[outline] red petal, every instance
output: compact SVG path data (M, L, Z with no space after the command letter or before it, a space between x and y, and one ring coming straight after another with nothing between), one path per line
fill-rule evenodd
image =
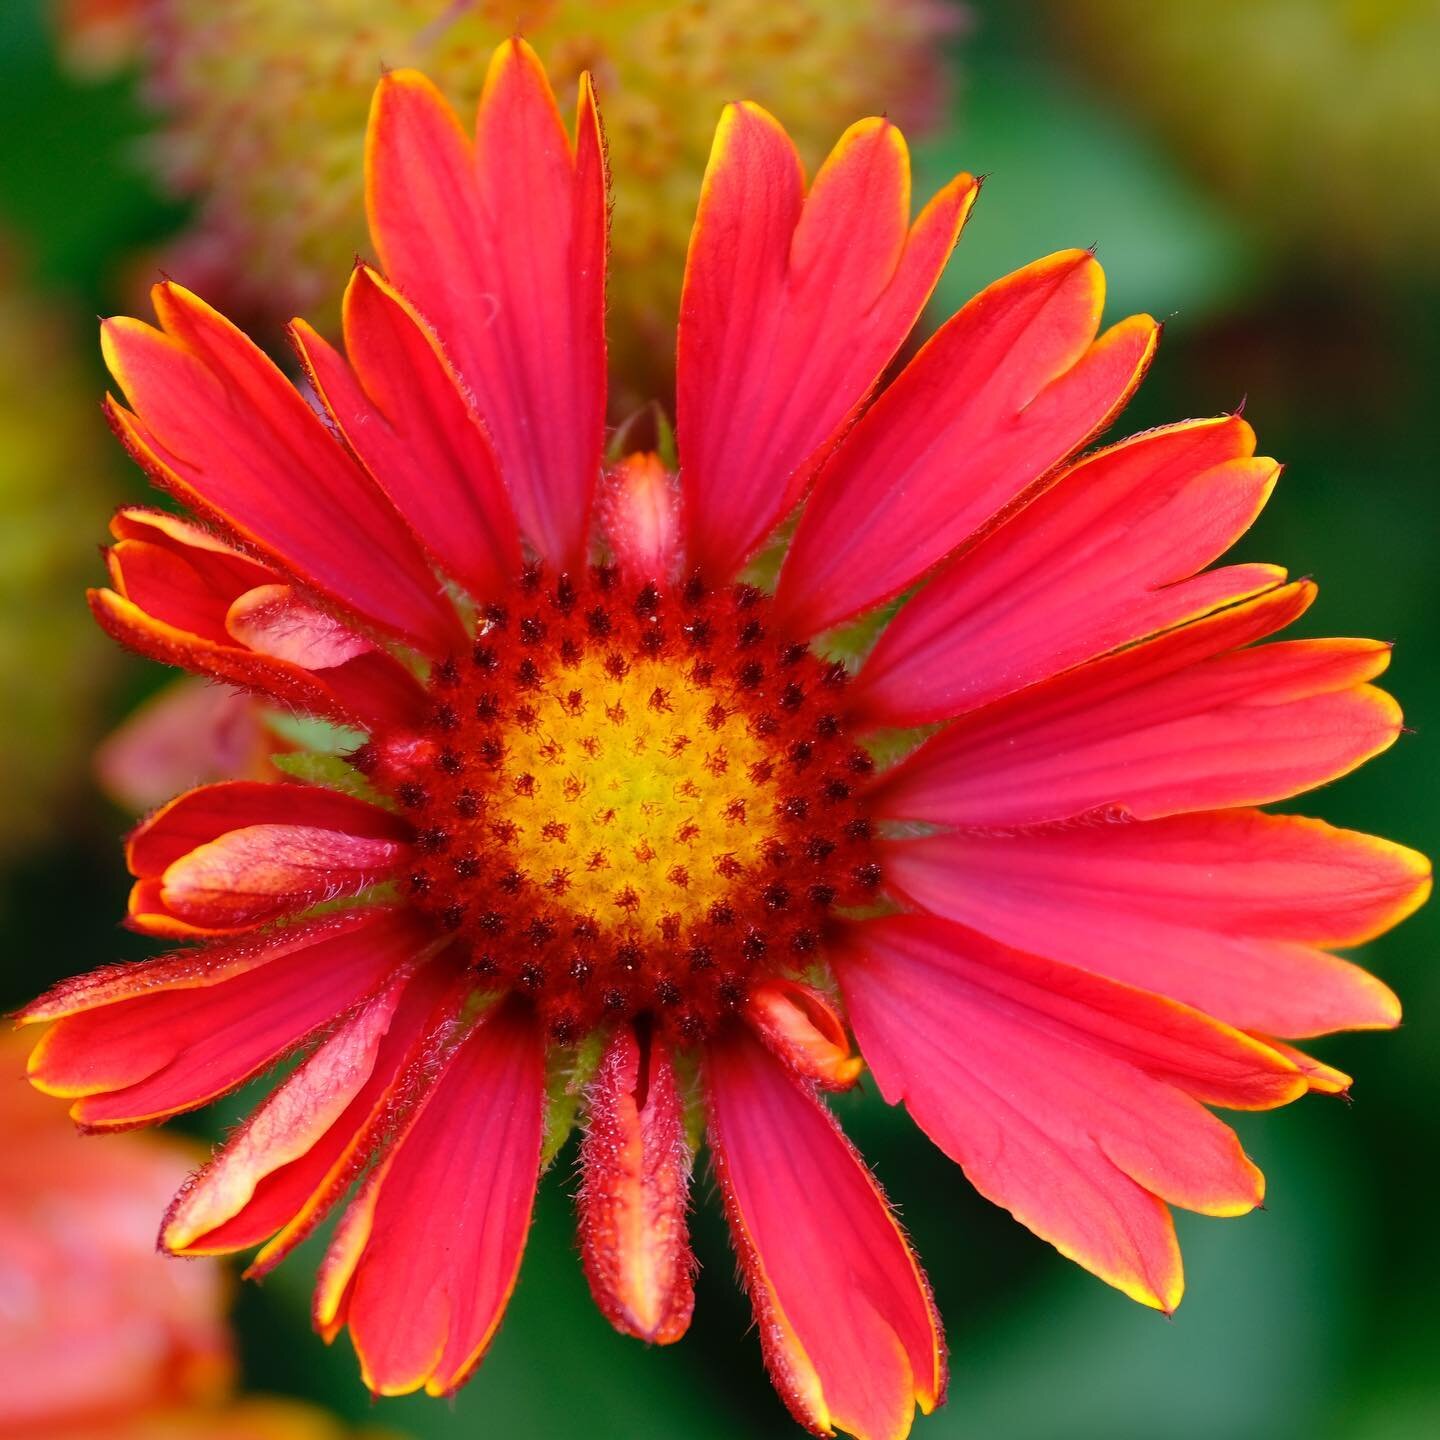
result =
M1390 649L1379 642L1352 640L1292 641L1245 649L1229 648L1253 637L1257 621L1286 612L1288 587L1265 599L1237 606L1155 640L1084 666L954 722L880 782L879 809L886 816L962 826L1024 826L1089 814L1141 818L1229 806L1261 804L1297 794L1346 773L1393 743L1400 730L1400 710L1388 695L1364 683L1386 667Z
M811 987L782 977L761 983L751 991L745 1010L747 1022L768 1047L798 1075L827 1090L844 1090L854 1085L863 1070L863 1062L853 1054L842 1021L825 996Z
M232 638L224 625L226 613L233 592L211 585L189 558L174 549L128 538L106 551L107 567L118 592L149 615L171 626L215 644L228 644ZM206 559L204 552L196 552L196 559Z
M132 875L157 876L188 852L234 829L258 824L311 826L368 838L403 841L409 838L412 830L403 819L357 798L316 786L248 781L229 781L192 790L165 805L133 830L127 840L126 859Z
M883 119L862 120L843 135L806 196L800 158L779 123L759 106L745 103L727 106L716 132L687 259L679 328L677 416L685 482L688 555L717 581L731 576L789 511L904 339L941 273L979 187L970 175L957 176L910 227L910 159L901 133Z
M161 1228L160 1245L174 1254L213 1254L243 1247L247 1240L217 1242L216 1232L235 1231L235 1217L243 1215L253 1230L255 1205L258 1190L280 1172L306 1167L310 1156L337 1127L373 1074L380 1049L410 977L403 972L361 1002L320 1046L257 1109L175 1199ZM255 1239L262 1239L294 1216L295 1208L267 1214ZM295 1209L305 1200L308 1190L296 1197Z
M140 882L131 893L130 920L133 927L161 935L224 934L294 912L318 900L356 894L388 876L405 856L411 828L402 820L363 801L321 787L236 781L195 789L163 807L135 829L127 843L127 861Z
M588 1126L579 1155L583 1184L578 1197L581 1249L591 1293L599 1309L616 1329L652 1343L669 1344L679 1339L688 1328L694 1304L693 1268L685 1221L693 1156L684 1135L683 1107L670 1056L661 1042L651 1039L643 1052L628 1024L614 1033L588 1092Z
M138 506L128 506L120 508L112 518L110 529L117 541L139 541L165 549L193 566L217 592L229 597L278 580L279 574L232 547L202 527L174 513Z
M353 896L388 878L408 854L408 846L391 841L342 834L318 827L259 824L232 830L217 839L200 846L169 866L160 879L159 896L166 911L187 925L213 933L232 932L297 912L316 902Z
M344 296L344 331L350 365L305 322L295 322L291 335L320 396L356 454L442 566L477 596L493 595L520 566L519 534L489 438L438 341L407 300L366 265L357 266Z
M928 1414L941 1399L945 1382L943 1340L926 1281L873 1177L839 1130L828 1110L748 1033L739 1029L708 1049L705 1066L713 1158L772 1379L798 1422L815 1433L829 1434L836 1426L866 1440L901 1440L910 1430L916 1403Z
M885 854L886 879L920 905L1011 945L1164 993L1245 1029L1293 1037L1398 1023L1400 1006L1388 988L1358 967L1316 948L1357 945L1392 926L1421 903L1429 887L1429 865L1421 856L1390 843L1295 816L1274 816L1255 811L1224 811L1136 823L1081 825L1027 832L950 834L894 843Z
M587 79L582 78L575 150L571 149L543 68L529 45L516 38L497 48L486 77L473 147L438 90L415 70L386 73L375 93L367 142L367 204L372 235L387 274L430 322L480 409L523 530L547 558L563 569L584 562L592 494L600 471L606 397L604 307L607 190L598 115Z
M133 603L110 590L90 590L87 597L97 621L115 640L147 658L179 667L259 693L305 712L369 729L379 724L413 728L427 713L424 693L404 669L380 652L357 657L332 670L318 674L231 643L216 643L158 620Z
M1253 458L1254 434L1236 416L1174 425L1122 442L1076 464L1037 499L960 555L887 626L851 691L851 704L872 724L915 725L960 714L1111 650L1272 587L1286 576L1273 566L1240 565L1196 576L1246 530L1272 490L1279 468L1270 460Z
M1255 1037L1273 1048L1298 1068L1312 1092L1326 1094L1347 1094L1353 1082L1352 1078L1343 1072L1324 1064L1302 1051L1282 1041L1264 1035Z
M357 909L253 937L210 945L200 949L177 949L142 961L114 964L62 981L16 1013L20 1025L50 1021L130 1000L158 991L199 987L216 984L324 939L346 933L370 922L374 912Z
M958 927L925 917L892 917L853 927L836 967L857 1039L887 1101L905 1102L920 1127L963 1168L975 1187L1057 1248L1139 1301L1169 1311L1178 1303L1183 1283L1171 1220L1162 1201L1218 1216L1244 1213L1261 1201L1264 1183L1230 1131L1191 1097L1248 1108L1281 1104L1305 1091L1304 1077L1275 1051L1200 1014L1156 996L999 946Z
M816 634L896 595L1029 492L1034 484L1107 425L1129 397L1154 351L1158 329L1148 316L1132 317L1094 340L1103 296L1103 276L1089 252L1072 251L1036 263L983 291L938 332L856 427L822 473L787 555L776 595L780 616L798 634Z
M638 453L627 456L606 474L600 500L600 522L605 537L623 574L635 584L672 579L681 559L679 540L679 490L676 479L654 453Z
M169 281L152 290L163 331L127 317L105 321L101 331L107 364L129 397L135 416L110 402L110 419L132 453L156 482L332 600L420 648L440 653L464 639L462 630L417 544L388 502L273 363L235 327L189 292Z
M495 1333L516 1280L538 1179L544 1096L543 1044L536 1022L521 1010L507 1007L485 1019L451 1056L424 1100L344 1216L322 1268L316 1299L316 1321L326 1333L348 1323L366 1383L376 1394L451 1393L469 1377Z
M29 1008L24 1019L41 1019L65 1005L64 1017L43 1036L31 1058L31 1080L44 1091L75 1099L71 1112L78 1123L93 1128L121 1128L197 1107L244 1082L345 1012L429 944L429 934L407 913L371 908L341 925L306 927L297 938L283 931L258 946L222 950L220 956L173 957L168 984L158 978L165 972L134 965L90 977L91 991L59 992Z

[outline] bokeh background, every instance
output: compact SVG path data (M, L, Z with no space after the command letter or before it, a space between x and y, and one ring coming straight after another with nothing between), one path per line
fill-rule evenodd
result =
M664 322L694 186L695 145L722 98L757 95L803 136L812 165L852 107L885 109L917 128L918 193L965 167L990 177L939 296L941 313L996 276L1061 246L1094 244L1110 278L1110 318L1144 309L1168 321L1159 359L1124 422L1129 429L1242 406L1287 472L1242 552L1322 581L1311 632L1385 636L1399 644L1390 680L1413 728L1387 756L1305 802L1310 812L1440 853L1440 244L1440 6L1432 0L1215 0L1202 6L1125 0L633 3L535 6L537 43L551 24L562 68L596 63L615 80L613 145L644 177L621 197L631 258L653 285L625 281L614 300L635 336L619 353L626 400L665 390ZM353 249L346 186L362 155L353 92L366 92L378 61L431 56L456 100L471 97L501 7L432 0L2 0L0 21L0 1004L18 1004L58 976L142 952L116 924L126 888L116 842L129 817L91 779L94 744L167 678L98 642L82 602L111 505L144 492L103 431L92 315L130 308L159 265L224 296L264 330L291 305L323 317ZM1314 1098L1285 1113L1241 1118L1242 1136L1270 1179L1267 1210L1236 1221L1180 1219L1190 1289L1171 1323L1076 1270L970 1191L956 1170L872 1094L844 1096L836 1108L903 1210L949 1324L951 1404L917 1433L1008 1440L1411 1440L1440 1434L1440 1227L1434 1222L1440 1039L1440 909L1431 908L1364 954L1408 1006L1400 1033L1327 1041L1320 1054L1357 1076L1353 1105ZM702 1265L695 1327L682 1344L652 1353L613 1334L589 1303L571 1235L568 1155L547 1175L518 1293L489 1359L457 1401L369 1402L344 1340L328 1351L307 1330L311 1252L233 1297L237 1386L315 1405L235 1435L326 1437L377 1426L397 1436L781 1437L795 1433L767 1385L709 1183L698 1183L695 1246ZM245 1096L173 1127L203 1146L242 1113ZM0 1354L18 1302L14 1251L0 1246ZM73 1141L82 1160L117 1141ZM217 1417L187 1435L230 1435Z

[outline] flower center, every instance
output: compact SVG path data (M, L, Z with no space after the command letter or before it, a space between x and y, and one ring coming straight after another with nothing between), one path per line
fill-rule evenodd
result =
M845 670L770 632L767 600L750 586L708 591L693 581L673 592L624 586L613 570L598 570L581 584L528 571L510 602L485 607L472 653L442 662L432 675L433 720L426 734L377 736L364 754L364 768L411 816L417 828L416 861L405 882L413 902L467 947L476 974L532 995L557 1039L571 1041L608 1018L648 1014L682 1040L699 1038L744 1001L758 977L801 971L812 962L832 908L869 902L881 880L858 790L873 763L846 732L840 707Z

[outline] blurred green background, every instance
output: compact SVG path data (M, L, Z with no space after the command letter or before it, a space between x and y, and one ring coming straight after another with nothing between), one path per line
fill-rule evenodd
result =
M1305 803L1306 811L1440 853L1440 768L1426 735L1440 727L1440 255L1412 238L1440 208L1439 132L1419 130L1426 105L1396 90L1436 82L1412 51L1438 33L1429 3L1164 6L1057 3L967 4L947 44L954 82L944 123L918 146L921 192L963 167L989 175L984 194L942 288L950 307L999 274L1060 246L1094 244L1110 278L1111 318L1142 308L1168 321L1160 357L1124 422L1128 429L1244 406L1265 450L1288 466L1274 501L1241 550L1322 581L1311 632L1375 635L1399 642L1390 682L1414 729L1386 756ZM1440 1079L1440 909L1430 908L1364 956L1408 1006L1400 1033L1324 1041L1318 1053L1357 1076L1352 1106L1315 1097L1284 1113L1242 1118L1240 1130L1270 1180L1267 1210L1237 1221L1180 1219L1189 1293L1173 1322L1139 1308L1067 1263L972 1193L954 1168L870 1093L843 1097L836 1108L897 1202L930 1272L952 1347L951 1401L919 1436L1092 1440L1402 1440L1440 1434L1440 1228L1434 1223L1435 1091ZM781 1436L795 1433L766 1381L709 1182L699 1181L694 1231L701 1271L695 1327L681 1345L652 1353L612 1333L589 1302L572 1241L569 1155L547 1175L518 1293L491 1357L457 1401L369 1402L344 1340L329 1352L307 1331L312 1252L237 1300L246 1383L322 1402L340 1415L428 1440L490 1433L542 1437ZM142 496L143 481L106 448L97 404L103 382L86 317L131 305L133 258L185 224L186 208L157 194L138 155L151 119L130 76L80 81L61 68L41 0L6 0L0 7L0 224L50 323L75 325L88 375L53 423L74 429L70 481L53 506L89 543L102 540L110 499ZM142 951L116 924L126 888L116 840L127 820L89 788L83 747L69 759L75 779L4 854L0 896L5 952L0 1001L17 1004L56 977ZM34 705L42 687L72 687L86 744L158 681L139 664L100 671L95 652L53 641L47 662L4 675L12 712ZM10 577L2 591L8 630L33 640L69 634L84 605L78 576L53 616ZM27 805L25 742L5 732L6 808ZM14 324L3 336L7 365L52 364ZM188 1123L212 1139L240 1113L240 1101ZM4 517L6 556L32 533ZM1209 15L1205 25L1171 25L1168 10ZM1300 83L1310 63L1337 83Z

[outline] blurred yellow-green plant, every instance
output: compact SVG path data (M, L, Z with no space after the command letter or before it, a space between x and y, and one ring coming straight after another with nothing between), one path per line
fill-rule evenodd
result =
M610 336L622 407L667 389L683 260L700 179L718 112L729 99L750 98L777 109L812 165L852 119L884 109L913 133L940 113L941 41L965 12L946 0L689 0L663 5L633 0L254 0L127 0L149 99L162 119L147 155L166 187L199 203L194 225L163 261L175 276L246 319L283 320L298 312L328 322L353 254L366 251L359 144L374 79L381 66L416 65L433 77L463 113L475 106L492 46L518 29L541 48L563 104L586 68L594 73L603 103L614 179ZM76 63L88 67L117 53L126 0L70 0L67 39Z
M111 667L111 649L98 634L84 600L84 587L96 574L94 519L103 516L110 498L111 457L95 400L95 388L75 349L76 337L55 304L25 288L19 261L0 240L0 695L0 795L0 858L57 832L67 804L87 779L89 747L97 733L100 694Z
M1205 181L1232 200L1285 260L1440 275L1440 170L1432 156L1440 125L1440 4L1433 0L1209 0L1206 4L1156 3L1150 0L1047 0L1049 18L1071 44L1069 58L1105 82L1119 101L1147 118Z

